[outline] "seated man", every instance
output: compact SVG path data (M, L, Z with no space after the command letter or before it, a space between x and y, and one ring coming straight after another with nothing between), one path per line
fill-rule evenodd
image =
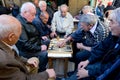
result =
M79 63L78 68L78 69L75 74L70 77L71 78L65 79L68 80L75 80L80 79L85 80L83 79L87 80L85 79L88 78L90 79L92 76L92 78L94 77L95 78L102 74L103 72L112 66L115 62L116 61L119 59L120 59L120 20L118 16L120 15L120 8L118 8L114 10L113 11L109 17L110 21L110 23L109 27L111 28L111 32L109 36L105 39L103 40L105 41L102 41L97 45L93 48L92 48L91 52L91 56L86 60Z
M55 78L55 73L53 69L47 69L46 71L39 73L29 73L31 72L27 70L29 65L30 66L32 67L30 68L37 68L39 63L38 62L36 58L32 58L28 59L28 60L22 57L19 57L13 49L12 46L17 42L22 31L21 32L22 28L21 25L19 21L13 17L8 15L0 15L0 80L48 80L48 78ZM26 67L27 65L27 69Z
M94 15L87 14L83 14L82 16L81 14L80 22L79 22L81 26L81 28L80 28L69 36L68 38L58 44L60 47L64 46L66 42L71 41L69 40L73 40L73 56L72 61L76 63L75 69L76 67L77 69L77 64L81 61L85 60L91 55L90 50L91 52L91 47L95 46L96 45L101 41L105 39L104 38L108 35L106 35L106 31L104 30L106 30L104 25L99 22L101 21L98 21L97 17Z
M41 12L43 12L47 11L49 15L49 18L47 24L50 25L51 25L51 19L52 21L54 11L48 6L47 5L46 1L42 0L37 0L36 2L38 6L38 8L36 14L36 15L40 15Z
M51 27L52 32L51 37L56 37L58 35L60 37L65 37L65 38L72 33L73 27L74 29L73 24L73 19L72 15L68 12L68 9L67 5L64 4L60 6L60 10L54 13L54 14Z
M38 16L35 16L37 17L33 20L32 24L33 22L33 24L39 32L40 36L41 39L42 37L42 44L44 44L48 46L50 43L50 36L51 30L48 26L47 23L49 18L49 14L46 12L40 12L42 13Z
M47 48L47 46L46 45L42 45L41 43L41 39L40 39L38 30L32 25L32 22L35 17L36 11L34 4L31 3L31 2L27 2L22 5L20 13L17 17L17 19L21 22L22 26L22 33L16 45L18 48L20 56L26 57L27 58L34 57L38 57L40 61L39 67L39 71L43 71L46 70L46 66L48 62L47 51L46 52Z

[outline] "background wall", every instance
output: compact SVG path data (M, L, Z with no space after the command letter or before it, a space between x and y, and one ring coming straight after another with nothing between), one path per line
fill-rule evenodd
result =
M69 10L70 12L73 16L77 14L78 14L78 13L82 8L84 5L88 5L89 1L90 0L69 0L69 3L68 7L69 5Z

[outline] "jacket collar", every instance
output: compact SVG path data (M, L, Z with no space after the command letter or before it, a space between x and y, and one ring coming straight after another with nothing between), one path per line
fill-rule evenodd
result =
M95 31L98 23L97 21L92 28L91 30L90 28L90 31L93 35Z
M14 56L15 53L13 52L11 47L5 44L4 42L0 41L0 48L4 50L5 52Z

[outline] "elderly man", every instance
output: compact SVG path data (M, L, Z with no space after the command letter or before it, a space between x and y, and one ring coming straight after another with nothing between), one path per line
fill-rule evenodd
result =
M48 46L50 42L50 36L51 30L48 26L47 23L49 18L49 14L45 11L44 12L40 12L42 13L38 16L35 16L37 17L33 20L32 24L33 22L33 24L39 32L40 36L41 39L42 37L42 43Z
M38 12L37 10L37 15L40 15L40 13L46 11L47 7L47 5L46 1L40 1L38 2L39 10Z
M65 38L72 33L73 27L73 19L72 15L68 12L68 6L64 4L60 6L60 10L54 13L54 14L51 27L52 32L51 36L54 37L58 36L57 35L61 37L65 37Z
M31 73L33 74L29 73L29 72L26 67L28 65L33 67L37 67L38 66L38 62L36 58L25 59L18 56L12 48L12 47L18 40L21 33L22 28L20 22L18 20L11 16L7 15L1 15L0 18L0 80L46 80L50 77L55 77L55 73L53 69L47 69L46 71L39 73Z
M39 4L39 10L37 11L37 15L40 15L41 12L47 11L49 15L49 18L47 24L50 25L51 25L51 19L52 21L54 11L48 6L47 5L46 1L40 0L38 6Z
M20 15L17 16L17 19L21 22L22 26L22 33L17 43L17 48L18 46L20 56L25 56L23 57L29 58L34 56L39 58L40 62L39 67L39 71L43 71L46 70L46 66L48 61L47 53L46 49L47 51L47 47L46 45L42 45L41 43L41 39L40 39L38 30L32 25L32 22L35 17L36 12L36 8L35 8L34 4L31 3L31 2L27 2L23 4L21 8Z
M118 8L114 10L113 11L109 17L110 21L110 23L109 27L111 28L111 32L109 36L103 41L98 44L98 45L93 48L92 47L91 53L91 57L90 55L89 59L86 60L79 63L77 73L71 76L68 80L75 80L80 79L84 80L87 76L87 78L93 77L92 78L94 77L95 78L99 76L101 74L107 69L111 67L115 62L116 61L120 59L120 18L118 17L120 14L120 8Z
M58 44L60 47L64 46L66 42L71 41L69 40L73 40L73 52L74 50L73 55L72 61L76 63L76 67L74 68L77 68L77 64L81 61L85 60L91 55L90 50L91 52L91 47L95 46L96 45L101 41L104 40L104 39L107 35L105 30L106 30L104 25L99 22L101 21L98 21L97 17L94 15L87 14L83 14L81 17L80 22L81 28L80 28L75 32L72 34L66 39Z

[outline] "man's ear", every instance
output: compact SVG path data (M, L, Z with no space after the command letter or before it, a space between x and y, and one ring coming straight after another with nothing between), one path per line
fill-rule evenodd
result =
M8 39L10 42L14 40L15 38L15 34L14 33L10 33L8 37Z

